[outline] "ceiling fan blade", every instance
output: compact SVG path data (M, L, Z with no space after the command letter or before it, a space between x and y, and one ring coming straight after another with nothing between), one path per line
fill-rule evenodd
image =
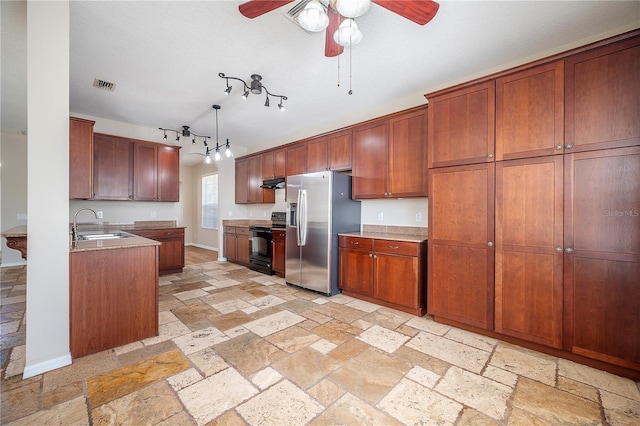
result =
M242 4L238 7L241 14L246 17L251 19L262 15L278 8L292 2L294 0L252 0Z
M332 7L328 7L327 11L329 18L329 24L325 31L325 57L334 57L339 55L344 52L344 47L337 44L334 40L333 35L339 26L342 22L344 18L336 11Z
M420 25L424 25L430 21L436 14L439 8L439 4L431 0L406 0L402 1L394 0L372 0L372 2L385 8L395 13Z

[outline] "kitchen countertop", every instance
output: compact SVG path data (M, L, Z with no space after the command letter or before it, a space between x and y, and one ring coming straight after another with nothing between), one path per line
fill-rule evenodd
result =
M252 226L256 226L271 227L272 225L271 220L264 220L242 219L228 219L223 221L223 226L247 227Z
M129 236L121 238L98 240L89 240L71 241L70 237L70 253L89 251L115 249L123 249L135 247L154 246L158 246L162 244L158 241L134 235L126 232L121 232Z
M70 253L77 252L114 249L162 245L158 241L131 234L126 231L186 228L177 226L175 221L136 221L125 223L78 223L78 230L79 234L93 233L98 232L121 232L128 235L128 237L122 238L89 241L83 240L73 242L70 237Z
M27 235L27 226L25 225L21 225L14 227L0 233L0 237L9 238L17 238L26 237Z
M337 234L340 236L345 236L365 238L391 240L411 242L421 242L427 240L427 236L423 235L417 235L396 233L384 232L379 232L363 231L365 230L357 232L341 233Z

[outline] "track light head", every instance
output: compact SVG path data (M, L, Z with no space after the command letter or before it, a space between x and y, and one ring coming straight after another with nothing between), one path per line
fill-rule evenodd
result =
M231 86L229 86L229 80L237 80L243 84L244 90L242 97L246 100L250 94L260 95L263 91L266 92L266 97L265 106L269 107L270 105L269 97L281 98L278 106L281 111L284 111L283 101L288 98L284 95L272 94L261 82L262 76L258 74L252 74L250 83L247 83L243 80L237 77L227 76L223 73L218 73L219 77L225 79L227 87L224 92L228 95L231 91Z

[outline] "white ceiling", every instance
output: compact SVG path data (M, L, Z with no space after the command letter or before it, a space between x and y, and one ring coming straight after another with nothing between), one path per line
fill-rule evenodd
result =
M254 19L246 19L237 10L242 1L70 1L70 112L153 128L191 126L192 132L216 136L214 104L219 104L219 141L230 139L232 146L243 145L252 150L289 142L426 102L426 93L632 29L640 27L640 1L440 1L440 10L431 22L422 27L374 4L357 22L365 36L362 42L336 59L324 57L324 33L309 34L283 16L295 2ZM2 2L2 128L26 129L26 41L25 2ZM225 81L217 76L221 72L250 81L250 75L257 72L270 92L288 96L285 113L279 111L273 98L269 109L264 106L264 95L242 99L241 83L235 82L232 94L224 95ZM116 83L115 92L106 92L92 87L94 77ZM351 67L353 95L348 95Z

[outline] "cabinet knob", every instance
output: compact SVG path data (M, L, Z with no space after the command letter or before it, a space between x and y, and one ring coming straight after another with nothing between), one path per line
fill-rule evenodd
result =
M568 253L572 253L573 249L572 251L572 248L568 247L569 248L565 248L565 252Z
M368 256L372 258L373 256L373 254L369 253Z
M493 158L493 154L491 153L490 152L487 156L487 158Z
M556 252L561 252L563 251L562 247L557 247L555 248Z
M566 149L570 149L574 146L571 144L566 144L565 147Z
M555 148L556 150L560 150L562 149L562 145L556 145Z
M487 246L492 247L493 245L493 241L492 243L491 241L487 243Z

